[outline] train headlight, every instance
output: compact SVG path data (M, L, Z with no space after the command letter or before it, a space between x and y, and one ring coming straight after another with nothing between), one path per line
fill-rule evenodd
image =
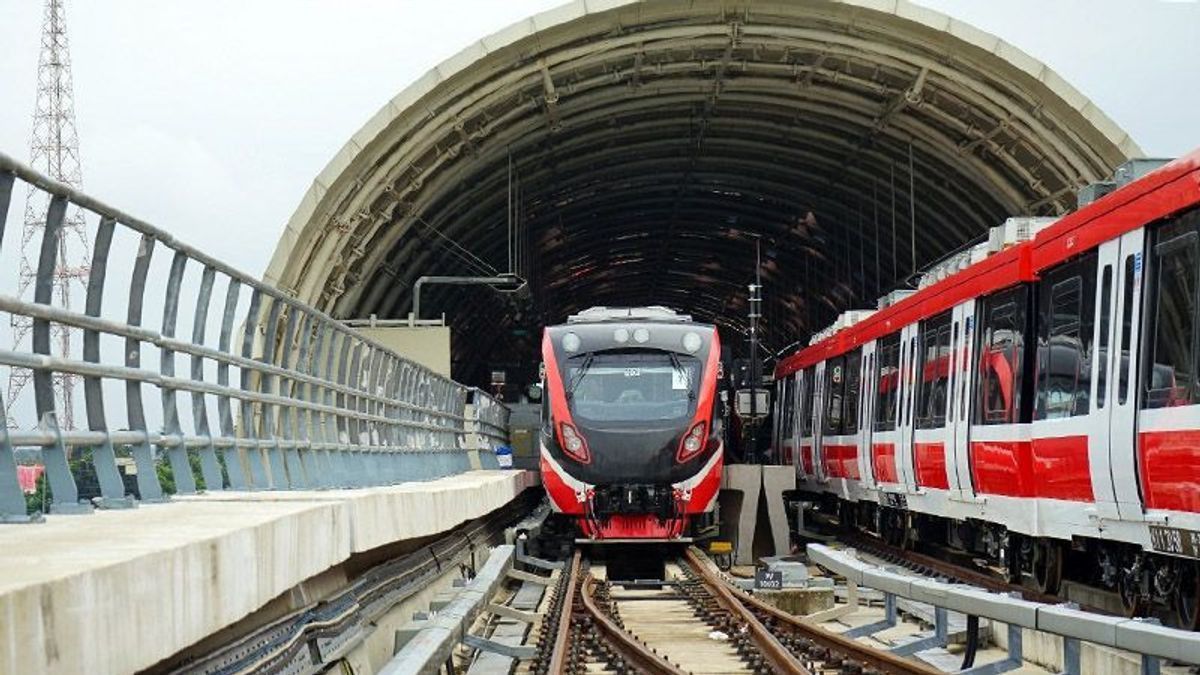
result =
M700 452L704 445L707 428L707 421L700 421L693 425L681 441L676 458L677 462L683 462L690 459Z
M616 328L613 334L614 340L618 343L624 343L628 342L630 335L628 329L624 328Z
M560 423L560 435L561 445L564 451L575 460L585 464L590 462L590 454L586 442L578 433L574 426L568 423Z
M698 351L702 345L701 337L696 332L687 332L683 338L683 347L690 353L694 353Z
M650 334L647 328L638 328L634 331L633 336L634 340L639 343L644 343L648 342L650 338Z
M568 352L577 352L581 345L581 341L578 335L572 332L573 333L567 333L562 339L562 347Z

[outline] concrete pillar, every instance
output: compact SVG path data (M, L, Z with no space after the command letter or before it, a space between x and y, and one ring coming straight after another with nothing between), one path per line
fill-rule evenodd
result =
M768 555L784 555L790 552L790 536L783 496L783 492L795 489L796 482L794 468L789 466L726 465L723 475L720 499L722 534L734 542L734 564L751 566L756 561L754 547L758 526L768 528L771 551ZM765 501L766 522L759 522L760 499Z

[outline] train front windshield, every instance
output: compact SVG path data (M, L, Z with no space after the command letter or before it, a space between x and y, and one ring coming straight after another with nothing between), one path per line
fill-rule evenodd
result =
M575 356L567 361L566 376L568 399L573 415L585 422L664 422L688 419L694 414L701 372L701 363L693 356L655 350L649 351L600 352Z

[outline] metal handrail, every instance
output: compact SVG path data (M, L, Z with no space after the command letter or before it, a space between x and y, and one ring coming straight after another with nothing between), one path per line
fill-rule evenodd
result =
M41 289L36 303L0 293L0 311L33 320L33 346L0 351L0 365L32 370L34 415L0 431L0 522L30 520L17 479L17 452L39 451L53 499L51 511L74 512L134 505L121 475L117 454L128 452L136 472L136 493L143 502L165 498L158 465L169 466L177 493L195 493L202 479L205 489L303 489L376 485L436 477L468 468L469 432L507 442L507 409L497 401L403 357L312 306L148 224L0 153L0 251L5 243L3 226L18 184L50 198L35 283L43 290L52 286L66 211L79 208L95 229L84 312L55 305ZM114 235L129 231L139 238L122 320L101 316ZM55 377L68 374L82 378L87 428L62 429L54 391ZM72 456L89 449L100 495L88 503L80 503ZM83 332L82 357L52 353L46 337L51 326ZM119 430L109 416L103 382L123 382L127 420ZM148 288L162 289L161 329L142 325ZM151 259L157 248L170 254L170 271L160 278L150 274ZM124 342L120 358L102 358L101 336ZM197 292L184 298L184 278L188 270L201 270ZM192 335L176 335L180 311L193 311ZM184 429L179 393L191 398L191 431ZM143 347L158 351L158 369L142 366ZM158 407L148 407L145 386L158 389ZM162 429L150 429L147 411L160 414ZM211 308L219 286L224 286L224 308ZM210 308L220 319L215 331L208 325ZM466 405L474 397L474 413L468 418ZM176 356L188 364L176 373Z

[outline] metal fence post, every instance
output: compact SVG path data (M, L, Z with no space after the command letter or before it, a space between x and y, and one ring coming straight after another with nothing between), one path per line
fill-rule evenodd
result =
M237 441L238 435L232 412L232 401L227 394L218 395L218 411L220 431L223 438L232 439L233 444L223 448L222 452L231 488L235 490L250 490L252 478L247 465L243 463ZM230 278L227 289L218 344L219 351L224 355L232 354L232 336L237 306L241 290L241 283L235 278ZM217 362L217 377L218 385L225 388L230 387L230 365L228 361L222 360Z
M160 371L165 381L160 387L163 419L164 437L171 442L163 445L172 470L177 494L195 494L196 484L191 468L187 449L184 445L175 389L166 384L166 380L175 376L175 351L164 344L160 349ZM165 294L161 335L169 340L175 337L180 289L187 260L187 256L178 250L173 257Z
M53 434L55 440L43 449L42 453L46 476L53 492L52 512L65 513L79 513L89 511L91 507L79 504L78 491L69 463L67 452L59 432L53 387L54 372L47 365L33 368L33 380L36 408L42 430ZM55 195L51 200L46 218L35 281L35 302L40 305L52 305L53 279L57 263L59 238L67 204L67 198ZM50 320L36 317L33 322L32 341L33 352L44 357L47 362L51 360L50 343Z
M165 499L158 477L145 419L140 381L131 379L126 381L127 418L130 429L144 434L143 438L133 443L131 449L137 471L137 481L141 500L147 502L157 502ZM145 233L141 238L135 260L127 306L127 323L131 326L141 326L146 281L156 239ZM132 369L141 369L141 340L133 335L125 339L125 367Z
M206 443L199 450L201 472L205 482L205 489L209 491L220 491L224 489L224 480L212 436L204 393L192 391L191 395L193 415L193 422L196 434L206 439ZM204 345L206 338L207 319L216 272L212 267L206 265L203 271L194 316L192 342L198 347ZM191 375L193 382L204 382L204 358L198 354L193 354L191 358Z
M93 460L101 492L97 505L102 508L127 508L137 505L127 494L116 461L115 452L108 429L104 407L102 378L95 375L88 375L83 378L85 405L89 429L104 434L104 441L93 448ZM99 223L93 250L85 301L85 316L100 318L109 253L116 224L112 218L102 218ZM88 363L100 365L100 332L89 327L83 331L83 358Z
M256 417L255 405L248 397L242 400L239 438L245 441L247 450L245 454L254 488L259 490L277 488L270 483L263 463L262 452L258 430L261 420ZM252 361L254 340L257 329L262 300L262 292L258 289L253 289L243 332L242 358ZM240 370L240 384L243 392L253 391L254 372L244 366Z

